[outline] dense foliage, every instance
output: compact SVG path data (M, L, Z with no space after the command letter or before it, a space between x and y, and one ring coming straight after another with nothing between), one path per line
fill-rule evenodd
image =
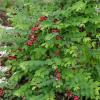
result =
M10 45L6 49L9 54L7 58L6 64L9 69L8 74L10 74L8 79L8 83L4 84L1 84L1 87L10 91L12 91L11 95L13 96L20 97L17 99L21 100L21 98L28 100L81 100L85 99L85 100L89 99L98 100L100 99L100 23L99 8L98 10L99 5L97 0L15 0L9 1L14 5L8 5L6 11L12 26L15 28L13 30L7 31L1 30L2 34L1 42ZM5 93L1 93L5 96L4 97L9 99Z

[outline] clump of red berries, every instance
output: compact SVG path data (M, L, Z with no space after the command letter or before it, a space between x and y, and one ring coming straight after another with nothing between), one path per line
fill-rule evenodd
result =
M32 27L31 31L32 31L31 35L30 33L28 37L29 39L26 44L26 45L31 46L32 46L37 39L37 35L35 35L35 32L41 29L40 28L39 26L35 26L33 27Z
M36 26L32 27L31 32L33 33L29 35L29 39L26 44L29 46L32 46L37 39L37 36L35 34L36 31L40 30L39 24L41 23L39 22ZM51 33L59 33L60 31L60 30L56 28L52 28L54 29L51 29ZM45 16L41 16L39 19L39 21L43 21L47 20L48 18ZM57 35L56 38L56 40L61 40L63 38L59 35ZM55 19L54 21L55 23L60 20ZM59 74L59 76L60 76L60 75Z
M18 58L15 56L8 56L8 59L11 60L16 60Z
M30 40L26 43L28 46L32 46L33 45L33 41Z
M4 94L4 89L2 88L0 88L0 96L1 98Z
M68 90L65 94L66 97L70 99L72 98L74 100L79 100L79 96L75 95L74 95L72 91Z
M43 21L47 20L47 17L45 16L41 16L39 19L39 21Z
M30 36L29 34L29 39L27 43L25 43L29 46L32 46L37 39L37 36L35 34L31 34Z

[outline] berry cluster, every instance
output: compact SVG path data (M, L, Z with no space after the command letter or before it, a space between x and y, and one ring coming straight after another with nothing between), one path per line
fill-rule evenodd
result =
M60 31L60 30L56 28L52 28L54 29L51 29L51 33L56 34L54 33L59 33ZM62 40L62 37L61 36L57 34L56 36L56 40Z
M33 32L29 35L29 39L26 44L29 46L32 46L37 39L37 37L35 33L37 31L41 29L39 26L40 24L40 22L46 21L48 18L45 16L41 16L39 19L38 25L37 25L33 27L32 26L31 32ZM55 28L54 28L49 31L52 33L59 33L61 31L59 29ZM59 35L57 35L56 38L56 40L61 40L63 38ZM55 23L59 21L60 20L56 19L53 21Z
M67 91L66 95L69 99L72 98L74 99L72 100L79 100L79 96L73 95L72 91Z
M29 35L29 39L27 43L28 46L32 46L37 39L37 36L33 33Z
M29 37L29 39L26 44L29 46L32 46L37 39L37 35L34 33L39 30L40 30L40 27L36 26L34 27L32 27L31 32L33 33L29 34L28 39Z
M37 35L34 33L39 30L40 30L40 29L39 25L35 25L37 26L32 27L31 32L33 32L29 35L29 39L27 43L25 43L29 46L32 46L37 39ZM43 21L47 20L47 17L45 16L41 16L39 19L39 21Z
M0 96L1 98L4 94L4 91L1 87L0 89Z
M44 21L48 19L46 16L41 16L39 19L39 21Z

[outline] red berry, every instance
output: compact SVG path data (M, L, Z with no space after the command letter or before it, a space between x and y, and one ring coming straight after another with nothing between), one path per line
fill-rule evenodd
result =
M36 40L37 38L37 36L36 35L32 35L31 34L30 39Z
M40 28L38 27L32 27L31 31L32 29L32 32L38 31L36 30L40 30Z
M30 35L29 39L34 42L35 41L37 40L37 35L31 34L33 35Z
M29 36L29 39L33 39L34 38L34 34L29 34L28 38Z
M30 38L33 39L35 38L35 35L31 35Z
M57 74L57 79L60 80L61 80L61 75L59 71Z
M67 91L67 96L70 97L73 95L71 91Z
M1 87L0 89L0 96L1 98L4 94L4 91Z
M16 58L16 56L9 56L8 59L11 60L15 60Z
M45 16L41 16L39 19L39 21L43 21L47 20L47 17Z
M52 29L51 32L53 33L57 33L61 31L58 29Z
M37 40L37 36L35 34L33 41L36 41Z
M56 38L56 40L61 40L63 38L59 35L57 35Z
M30 40L26 43L28 46L32 46L33 45L33 41L31 40Z
M61 74L58 69L57 67L55 71L55 75L57 79L57 80L61 80Z
M74 96L74 100L79 100L79 97L78 96Z

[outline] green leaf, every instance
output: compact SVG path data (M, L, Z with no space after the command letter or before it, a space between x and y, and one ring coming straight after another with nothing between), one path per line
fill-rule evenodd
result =
M81 1L77 1L79 2L74 3L71 8L71 10L72 10L75 11L73 10L77 11L84 10L86 6L86 3L85 3Z
M55 36L55 34L48 34L45 36L45 40L48 40L46 41L53 39Z

